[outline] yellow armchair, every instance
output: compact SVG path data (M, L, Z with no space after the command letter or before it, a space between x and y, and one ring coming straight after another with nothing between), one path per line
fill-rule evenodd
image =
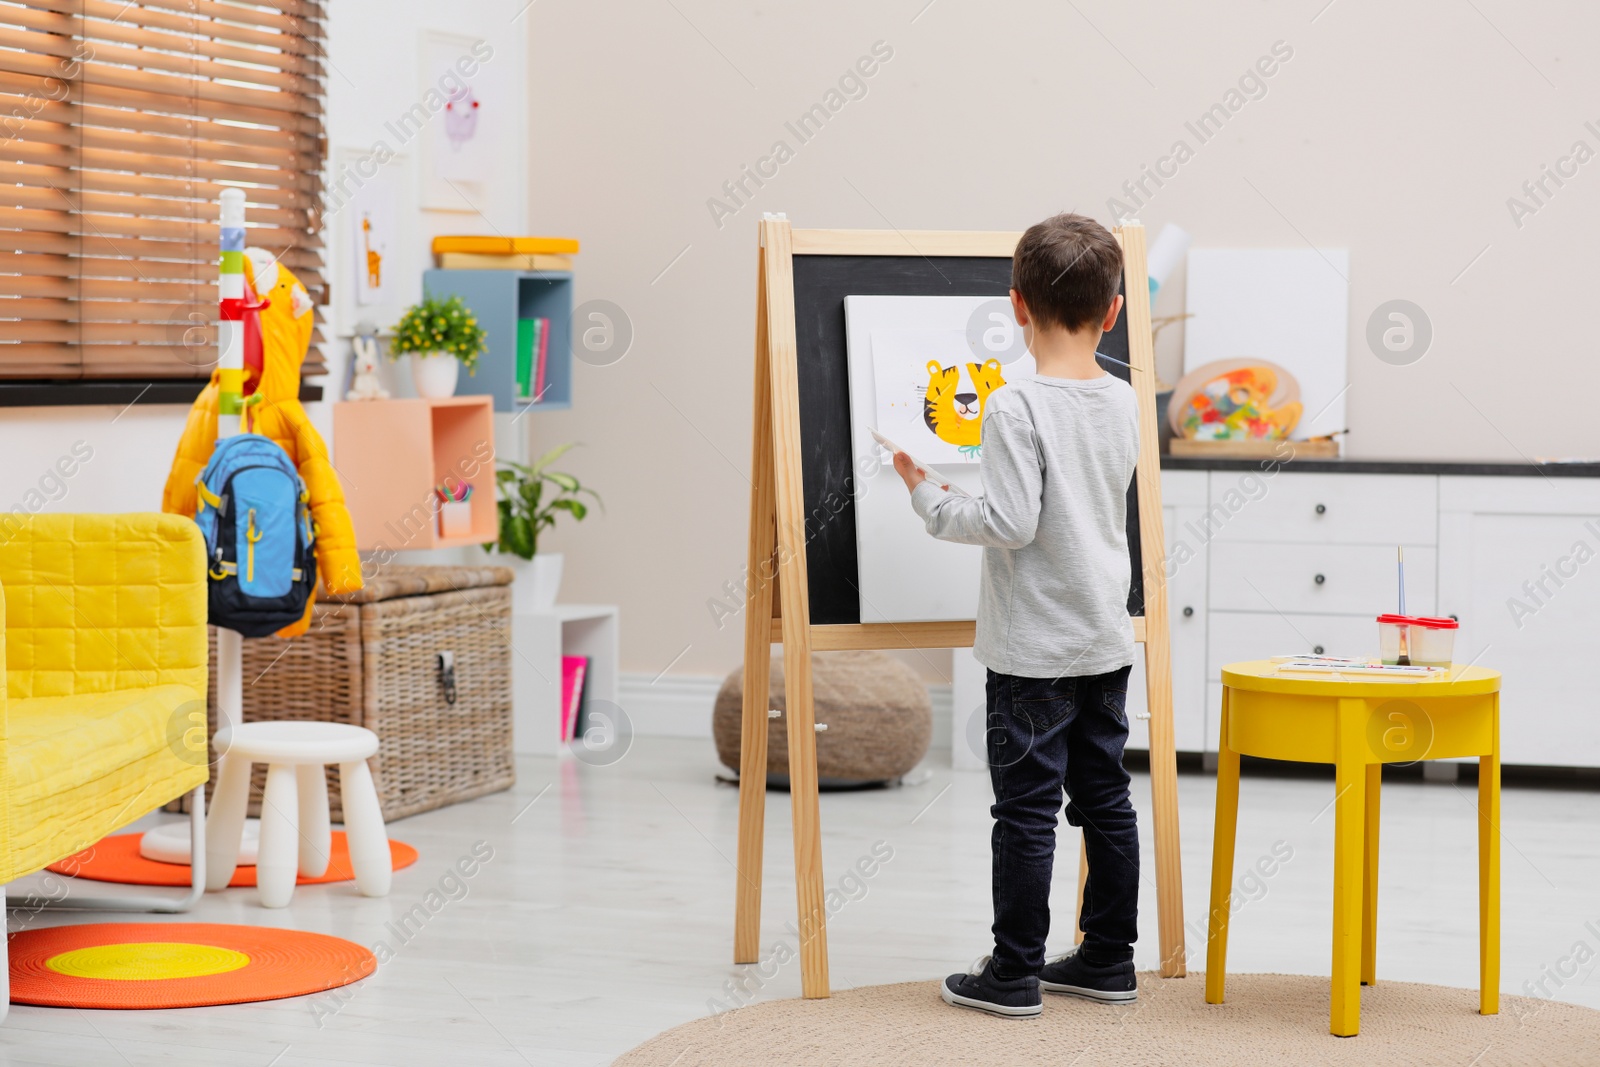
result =
M0 886L81 850L206 781L207 595L203 538L191 520L164 514L16 516L0 513L0 592L4 606L4 689L0 693Z

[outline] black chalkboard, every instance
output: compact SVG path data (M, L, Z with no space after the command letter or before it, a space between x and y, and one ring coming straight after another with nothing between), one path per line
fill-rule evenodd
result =
M848 368L844 299L847 295L968 296L1005 296L1010 289L1010 257L795 255L793 267L803 485L805 503L810 620L812 624L855 624L861 622ZM1132 575L1128 605L1131 615L1144 613L1136 479L1128 491L1127 535ZM1129 357L1125 314L1102 339L1099 352L1125 364ZM1130 375L1128 367L1103 360L1101 366L1126 381Z

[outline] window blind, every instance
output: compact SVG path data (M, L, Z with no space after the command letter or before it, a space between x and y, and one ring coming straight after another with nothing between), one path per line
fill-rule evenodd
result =
M318 305L326 301L319 215L323 141L324 8L313 0L280 0L273 4L210 0L0 0L0 232L0 380L206 378L216 361L217 197L229 185L245 190L250 244L268 248L303 281ZM317 331L302 374L324 374Z

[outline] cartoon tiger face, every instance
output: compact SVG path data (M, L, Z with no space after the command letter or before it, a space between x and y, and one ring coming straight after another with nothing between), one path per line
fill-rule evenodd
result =
M930 377L924 398L924 419L930 430L943 441L958 446L975 446L980 444L981 418L983 406L990 394L1005 384L999 360L991 359L982 364L970 363L965 365L973 392L961 391L961 368L957 366L943 367L936 361L929 361L927 368Z

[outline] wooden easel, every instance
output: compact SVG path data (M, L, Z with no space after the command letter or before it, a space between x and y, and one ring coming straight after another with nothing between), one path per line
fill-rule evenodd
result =
M734 961L758 963L767 766L768 695L771 643L783 644L787 732L803 996L829 997L825 902L821 851L811 653L825 650L971 647L975 632L974 621L816 625L810 623L803 486L793 259L797 255L917 257L1012 257L1020 232L794 230L782 216L761 220L755 352L752 484L748 565L752 592L746 604ZM1185 959L1168 624L1153 355L1144 229L1127 222L1114 230L1123 249L1131 379L1139 401L1141 450L1136 469L1145 614L1132 620L1136 639L1145 645L1161 972L1167 978L1185 974Z

